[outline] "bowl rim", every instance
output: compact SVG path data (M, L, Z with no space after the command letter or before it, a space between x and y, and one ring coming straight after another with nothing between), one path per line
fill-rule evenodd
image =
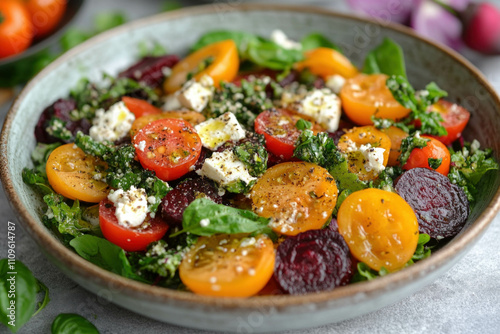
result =
M74 273L84 277L99 285L112 286L122 293L132 296L139 296L154 300L193 303L204 306L235 310L252 310L266 308L282 309L305 304L320 304L364 295L370 297L384 292L388 287L393 288L409 284L442 266L475 242L483 233L500 209L500 189L497 190L492 200L472 225L462 232L435 254L401 271L373 280L336 288L332 290L302 295L280 295L256 296L249 298L226 298L206 296L149 285L123 277L94 265L67 248L36 218L31 216L16 193L7 164L3 163L0 168L0 177L6 193L23 226L40 247L44 244L44 250ZM69 60L89 46L135 29L164 21L198 15L215 14L218 9L216 5L203 5L157 14L128 23L98 35L68 51L46 67L27 84L15 100L6 117L0 139L0 154L3 161L7 161L9 134L14 119L24 98L37 83L61 63ZM411 37L438 49L446 54L467 69L476 78L492 97L498 108L497 112L500 118L500 98L481 72L462 56L450 49L418 35L409 28L395 24L382 23L372 19L333 11L318 7L306 6L255 4L242 4L226 8L231 12L264 11L280 11L305 13L352 20L362 23L376 24Z

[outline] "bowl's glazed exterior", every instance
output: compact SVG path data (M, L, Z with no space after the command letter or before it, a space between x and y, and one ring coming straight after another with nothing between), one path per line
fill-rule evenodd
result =
M404 270L372 281L354 284L331 291L299 296L264 296L245 299L215 298L150 286L121 277L93 265L62 245L41 223L40 216L43 205L40 197L22 182L21 173L23 167L31 165L30 154L35 145L33 130L42 109L57 99L65 96L82 76L98 81L103 70L114 75L137 58L137 45L144 40L154 40L165 46L170 53L186 54L189 47L205 32L218 29L242 30L268 36L272 29L282 29L292 38L298 39L311 32L321 32L342 46L346 55L358 66L367 52L387 36L397 41L404 48L408 75L415 87L422 87L431 80L450 93L449 99L460 103L470 110L472 115L466 138L477 138L483 145L494 149L496 160L500 159L500 100L482 75L466 61L455 53L415 36L409 29L312 8L300 7L226 4L185 9L159 15L128 24L96 37L68 52L45 69L26 86L14 104L6 119L1 138L1 172L2 182L23 226L40 246L41 251L67 275L87 289L121 306L154 319L188 327L250 333L310 327L351 318L372 311L399 300L430 283L456 263L481 235L500 208L500 173L491 173L483 183L480 197L463 231L449 243L430 257Z

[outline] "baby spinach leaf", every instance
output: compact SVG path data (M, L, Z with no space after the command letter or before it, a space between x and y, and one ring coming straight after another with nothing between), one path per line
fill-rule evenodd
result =
M371 51L368 54L364 62L363 73L369 74L382 73L390 76L393 75L399 75L406 78L406 72L403 52L400 46L396 42L389 38L385 38L381 44Z
M199 198L192 202L184 211L182 225L183 229L171 235L171 237L188 232L196 235L207 236L224 233L228 234L247 233L263 233L268 231L267 227L269 222L268 218L261 217L251 211L234 208L223 205L217 204L206 198Z
M81 257L98 266L104 269L125 277L140 281L146 281L134 272L128 260L124 250L103 238L90 235L82 235L71 240L69 243Z
M307 129L311 129L312 125L312 123L303 119L299 119L296 123L295 126L297 129L303 131Z
M10 261L7 259L0 259L0 321L10 329L14 333L18 331L35 313L37 294L38 282L29 269L21 261Z
M51 188L45 175L35 169L30 169L25 167L22 172L22 178L24 183L31 186L35 186L42 194L49 194L53 192Z
M247 52L248 60L260 66L271 69L278 70L284 70L290 68L295 63L303 59L303 54L301 50L291 49L286 49L279 45L271 41L259 41L255 40L250 42Z
M301 41L302 49L303 52L307 51L321 47L324 47L333 49L341 53L342 53L342 50L336 44L332 42L323 35L320 33L311 33L303 38Z
M195 51L213 43L221 41L230 39L234 41L238 49L239 54L242 59L247 59L247 55L248 47L251 42L258 42L264 39L253 34L245 32L240 31L224 30L216 31L209 32L204 35L191 47L191 51Z
M63 313L57 316L54 320L51 327L51 334L99 334L99 332L95 326L89 321L83 317L77 314Z

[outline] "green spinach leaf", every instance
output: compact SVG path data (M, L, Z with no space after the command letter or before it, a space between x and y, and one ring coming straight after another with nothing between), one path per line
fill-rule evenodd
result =
M406 72L403 52L401 48L396 42L389 38L385 38L381 44L371 51L368 54L364 62L363 73L369 74L382 73L390 76L395 75L401 76L406 78Z
M77 314L63 313L57 316L54 320L51 327L51 334L99 334L99 332L95 326L89 321L83 317Z
M171 234L171 237L187 232L201 236L209 236L224 233L228 234L245 233L260 233L271 234L269 226L268 228L269 219L259 216L251 211L234 208L223 205L217 204L206 198L199 198L192 202L184 211L182 225L183 229L175 233Z
M12 332L16 332L27 322L28 322L35 313L37 297L38 282L31 272L22 262L16 260L0 259L0 322L7 326Z
M342 53L342 51L339 46L332 42L330 40L320 33L312 33L302 38L301 43L302 47L302 51L307 51L321 47L324 47L333 49L341 53Z

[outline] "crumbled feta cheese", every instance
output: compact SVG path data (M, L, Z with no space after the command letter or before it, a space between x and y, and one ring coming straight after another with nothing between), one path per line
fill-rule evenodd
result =
M365 160L364 168L368 172L373 171L378 174L385 169L384 163L383 165L384 159L384 155L385 149L378 147L372 147L370 143L360 146L359 151L363 156Z
M144 140L140 141L137 145L136 143L135 148L139 149L139 150L144 152L144 151L146 147L146 142L147 141Z
M198 112L201 112L207 105L209 101L213 97L214 89L214 83L212 78L208 75L204 75L197 83L195 80L190 80L185 83L178 96L178 99L182 106Z
M210 119L195 126L197 132L201 139L203 146L211 150L215 150L227 141L237 141L246 137L245 131L238 121L233 113L228 112L214 119Z
M127 192L122 189L119 189L109 194L108 199L114 203L116 209L115 212L119 224L125 227L139 227L144 221L148 213L148 198L144 189L132 186Z
M96 111L96 116L93 121L93 125L89 131L90 136L96 141L101 142L105 141L105 140L113 142L126 136L129 132L135 119L134 113L130 112L123 102L118 102L113 105L105 112L103 108Z
M201 219L200 222L200 226L205 227L206 227L210 224L210 220L207 218L203 219Z
M163 100L163 104L162 109L163 110L167 111L178 110L182 108L182 104L179 100L179 92L175 92L177 93L167 95Z
M246 182L244 184L249 184L253 181L257 180L257 178L251 176L247 168L234 154L231 149L226 151L213 153L212 157L205 160L201 169L197 171L197 173L213 180L222 186L228 186L240 181Z
M471 153L473 154L478 150L480 149L480 142L478 140L474 139L471 144Z
M333 75L328 77L325 84L330 89L336 94L339 94L344 85L346 81L344 77L340 75L335 74Z
M271 34L271 41L284 48L285 49L292 49L301 50L303 46L299 43L288 38L285 33L281 30L277 29L278 30L273 30Z
M281 102L284 107L290 107L301 114L311 117L313 119L319 124L326 128L328 132L333 132L337 130L339 125L341 114L341 102L337 95L333 93L328 89L315 89L304 95L299 95L291 96L283 94Z

